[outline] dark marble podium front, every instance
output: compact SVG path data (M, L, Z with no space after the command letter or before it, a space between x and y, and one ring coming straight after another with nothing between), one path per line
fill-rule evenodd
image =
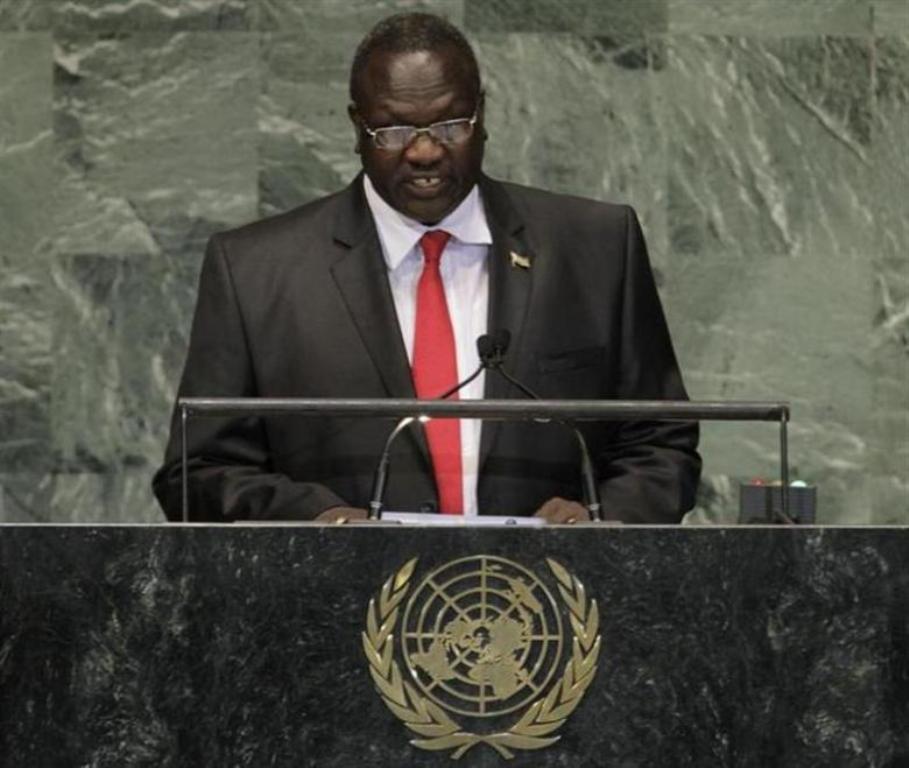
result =
M297 767L486 766L669 767L909 766L909 531L900 529L654 528L454 529L296 526L48 527L0 527L0 765L22 767ZM540 752L519 752L511 763L481 744L453 764L449 754L423 752L408 745L412 736L382 702L371 679L361 643L369 599L393 571L415 555L428 565L478 553L506 557L539 571L551 557L571 568L599 603L603 646L597 676L576 712L565 722L559 743Z

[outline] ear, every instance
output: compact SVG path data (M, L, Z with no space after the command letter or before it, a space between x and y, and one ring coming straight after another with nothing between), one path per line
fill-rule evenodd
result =
M350 119L355 131L355 140L354 151L357 155L361 153L361 145L363 132L362 129L362 123L356 106L354 103L350 103L347 108L349 119Z
M488 139L488 133L485 124L485 91L481 90L477 99L477 106L476 110L477 114L477 121L481 128L481 135L484 142Z

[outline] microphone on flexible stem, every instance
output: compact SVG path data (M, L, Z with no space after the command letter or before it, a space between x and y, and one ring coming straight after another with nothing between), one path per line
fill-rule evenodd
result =
M381 519L384 495L387 479L391 447L398 435L415 421L419 421L421 417L408 416L401 419L388 436L375 471L372 495L369 503L368 518L374 520Z
M479 336L476 343L480 364L472 374L442 394L438 399L447 399L474 380L485 370L495 371L530 399L541 399L538 395L502 368L512 335L507 329L501 329ZM368 516L375 520L381 519L387 482L391 448L398 435L416 421L425 422L427 417L415 416L406 416L398 422L387 438L376 469ZM571 421L559 420L559 422L571 430L577 440L581 456L581 471L583 486L583 502L592 520L603 520L595 474L588 447L582 432Z
M510 342L510 333L505 329L501 329L478 339L477 346L482 365L488 369L496 372L530 399L541 399L538 395L506 371L503 366L506 352ZM581 470L584 505L592 520L602 521L603 517L595 474L586 441L583 434L570 420L557 420L572 431L577 441L581 455Z
M373 488L369 504L368 519L380 520L384 504L384 496L387 483L391 448L400 433L416 421L423 422L429 420L423 416L406 416L399 421L386 439L374 476ZM441 400L447 399L476 379L487 367L488 367L481 353L479 366L466 378L443 393L436 399ZM482 340L486 339L489 335L483 335L477 339L478 349ZM507 338L505 344L506 349L508 343Z

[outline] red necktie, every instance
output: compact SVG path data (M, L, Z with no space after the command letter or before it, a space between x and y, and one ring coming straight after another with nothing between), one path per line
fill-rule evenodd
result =
M420 241L424 256L424 266L418 285L412 372L417 398L436 398L457 384L458 378L455 341L440 272L440 258L450 235L446 231L434 230L424 234ZM439 495L440 512L448 514L463 514L463 502L460 427L457 419L434 419L425 424L425 428Z

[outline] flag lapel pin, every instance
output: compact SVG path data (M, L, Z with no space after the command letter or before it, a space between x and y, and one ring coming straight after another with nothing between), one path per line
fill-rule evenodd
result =
M520 254L512 250L509 255L510 263L513 268L519 268L527 270L531 268L531 261L529 257Z

